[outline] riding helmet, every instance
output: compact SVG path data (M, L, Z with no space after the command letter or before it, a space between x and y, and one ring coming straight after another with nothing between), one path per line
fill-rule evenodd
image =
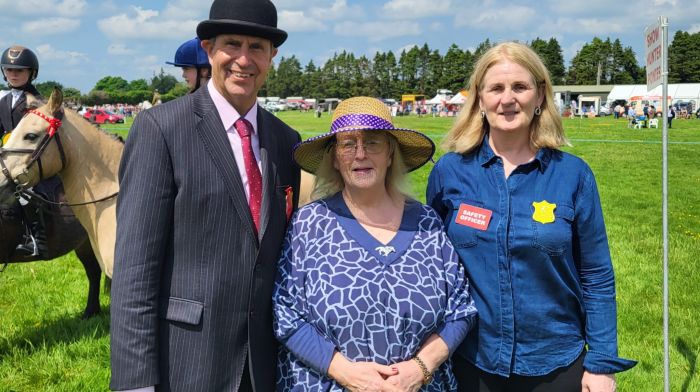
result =
M1 56L0 63L3 69L8 69L12 68L21 69L29 69L33 70L32 75L30 80L34 80L38 76L39 66L38 58L34 52L26 47L15 45L5 50Z

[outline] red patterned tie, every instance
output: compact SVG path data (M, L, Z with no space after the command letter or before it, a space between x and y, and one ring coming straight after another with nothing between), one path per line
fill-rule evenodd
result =
M240 118L233 124L241 138L245 169L248 178L249 202L249 206L257 233L259 230L259 223L261 206L262 192L262 177L253 152L251 140L252 124L244 118Z

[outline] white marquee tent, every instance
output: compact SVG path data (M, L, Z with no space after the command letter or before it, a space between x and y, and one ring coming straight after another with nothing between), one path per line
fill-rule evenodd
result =
M662 85L658 86L651 91L647 91L646 85L615 85L608 95L607 100L609 104L617 100L628 100L634 96L662 96ZM682 84L668 84L668 94L671 98L673 103L678 102L684 102L693 101L696 108L700 102L700 83L686 83Z
M440 89L439 91L438 89L436 96L426 102L427 105L436 105L443 104L448 101L451 97L453 93L449 90L444 89Z
M465 91L460 91L460 92L451 98L448 102L448 104L463 104L466 102L466 98L467 92Z

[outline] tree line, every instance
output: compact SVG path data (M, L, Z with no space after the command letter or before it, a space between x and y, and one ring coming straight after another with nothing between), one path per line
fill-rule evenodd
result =
M295 56L282 57L270 69L266 83L260 91L260 96L323 98L327 97L344 98L360 95L399 99L402 94L421 94L432 96L439 89L448 89L456 92L466 88L475 61L494 44L487 38L472 51L463 50L453 43L443 55L425 44L421 47L415 46L396 55L392 51L378 52L371 58L344 51L336 54L322 65L317 65L311 60L304 67ZM540 56L547 67L554 85L646 84L645 68L639 65L632 47L624 47L620 41L595 37L583 46L572 59L569 68L565 67L562 49L556 38L545 40L538 37L527 44ZM145 100L150 101L156 89L164 102L188 93L187 85L162 70L149 81L142 79L127 81L121 77L107 76L101 79L89 93L83 95L75 88L66 88L54 81L38 83L36 88L47 97L55 86L63 89L66 99L88 105L118 102L136 104ZM669 83L700 83L700 33L677 31L669 48Z

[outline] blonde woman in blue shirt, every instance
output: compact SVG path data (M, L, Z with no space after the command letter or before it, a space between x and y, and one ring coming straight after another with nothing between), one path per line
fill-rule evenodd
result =
M559 114L553 100L552 84L544 64L530 48L520 43L506 42L493 47L479 59L470 80L468 99L442 146L449 152L438 161L429 178L427 201L444 220L447 232L466 268L479 314L478 326L469 333L454 357L454 369L461 391L502 391L611 392L615 390L614 373L631 368L636 362L620 358L617 351L616 306L614 277L599 197L593 173L584 161L558 149L567 143Z

